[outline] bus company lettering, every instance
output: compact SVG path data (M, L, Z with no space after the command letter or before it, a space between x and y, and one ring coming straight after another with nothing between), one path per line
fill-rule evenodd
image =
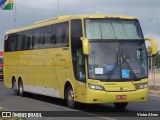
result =
M13 112L12 115L12 117L37 117L35 118L39 117L42 117L42 114L40 113L17 113Z

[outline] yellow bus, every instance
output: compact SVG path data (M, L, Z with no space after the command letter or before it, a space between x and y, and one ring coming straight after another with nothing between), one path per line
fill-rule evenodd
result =
M141 102L147 100L148 92L148 72L147 65L148 67L147 58L148 58L145 40L149 40L151 43L150 47L152 55L157 54L157 43L154 39L144 38L141 29L139 22L135 17L128 16L108 15L78 15L70 16L68 15L35 23L32 25L24 28L12 30L6 32L4 42L4 82L6 87L12 88L15 94L22 96L27 92L49 96L66 100L69 107L74 108L77 102L90 104L107 103L114 103L115 107L119 109L123 109L127 106L128 102Z

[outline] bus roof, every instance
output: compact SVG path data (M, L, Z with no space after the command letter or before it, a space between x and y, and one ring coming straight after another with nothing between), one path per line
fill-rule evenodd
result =
M9 34L19 32L28 30L36 28L41 27L52 24L61 22L71 19L76 19L91 18L106 18L121 19L136 19L136 17L131 16L117 15L101 14L91 14L87 15L66 15L55 18L49 19L42 21L37 22L30 26L22 28L11 30L8 31L4 34Z

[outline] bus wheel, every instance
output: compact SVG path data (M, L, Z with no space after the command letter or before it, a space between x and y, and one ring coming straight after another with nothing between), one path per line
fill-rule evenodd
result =
M16 81L14 80L12 84L12 87L14 95L18 95L18 89L17 91Z
M23 97L24 96L24 92L23 83L21 80L18 85L18 91L19 95Z
M126 108L124 107L126 107L128 103L126 102L122 103L114 103L115 106L118 110L122 110Z
M65 95L66 93L66 98L68 107L73 108L75 108L74 93L74 92L71 86L70 85L67 89Z

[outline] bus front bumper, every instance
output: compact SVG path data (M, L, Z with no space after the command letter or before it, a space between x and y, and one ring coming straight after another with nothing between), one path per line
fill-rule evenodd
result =
M148 88L140 89L139 89L135 91L119 92L111 92L96 90L90 89L88 88L86 96L86 103L107 103L122 102L140 102L147 101L148 97Z

